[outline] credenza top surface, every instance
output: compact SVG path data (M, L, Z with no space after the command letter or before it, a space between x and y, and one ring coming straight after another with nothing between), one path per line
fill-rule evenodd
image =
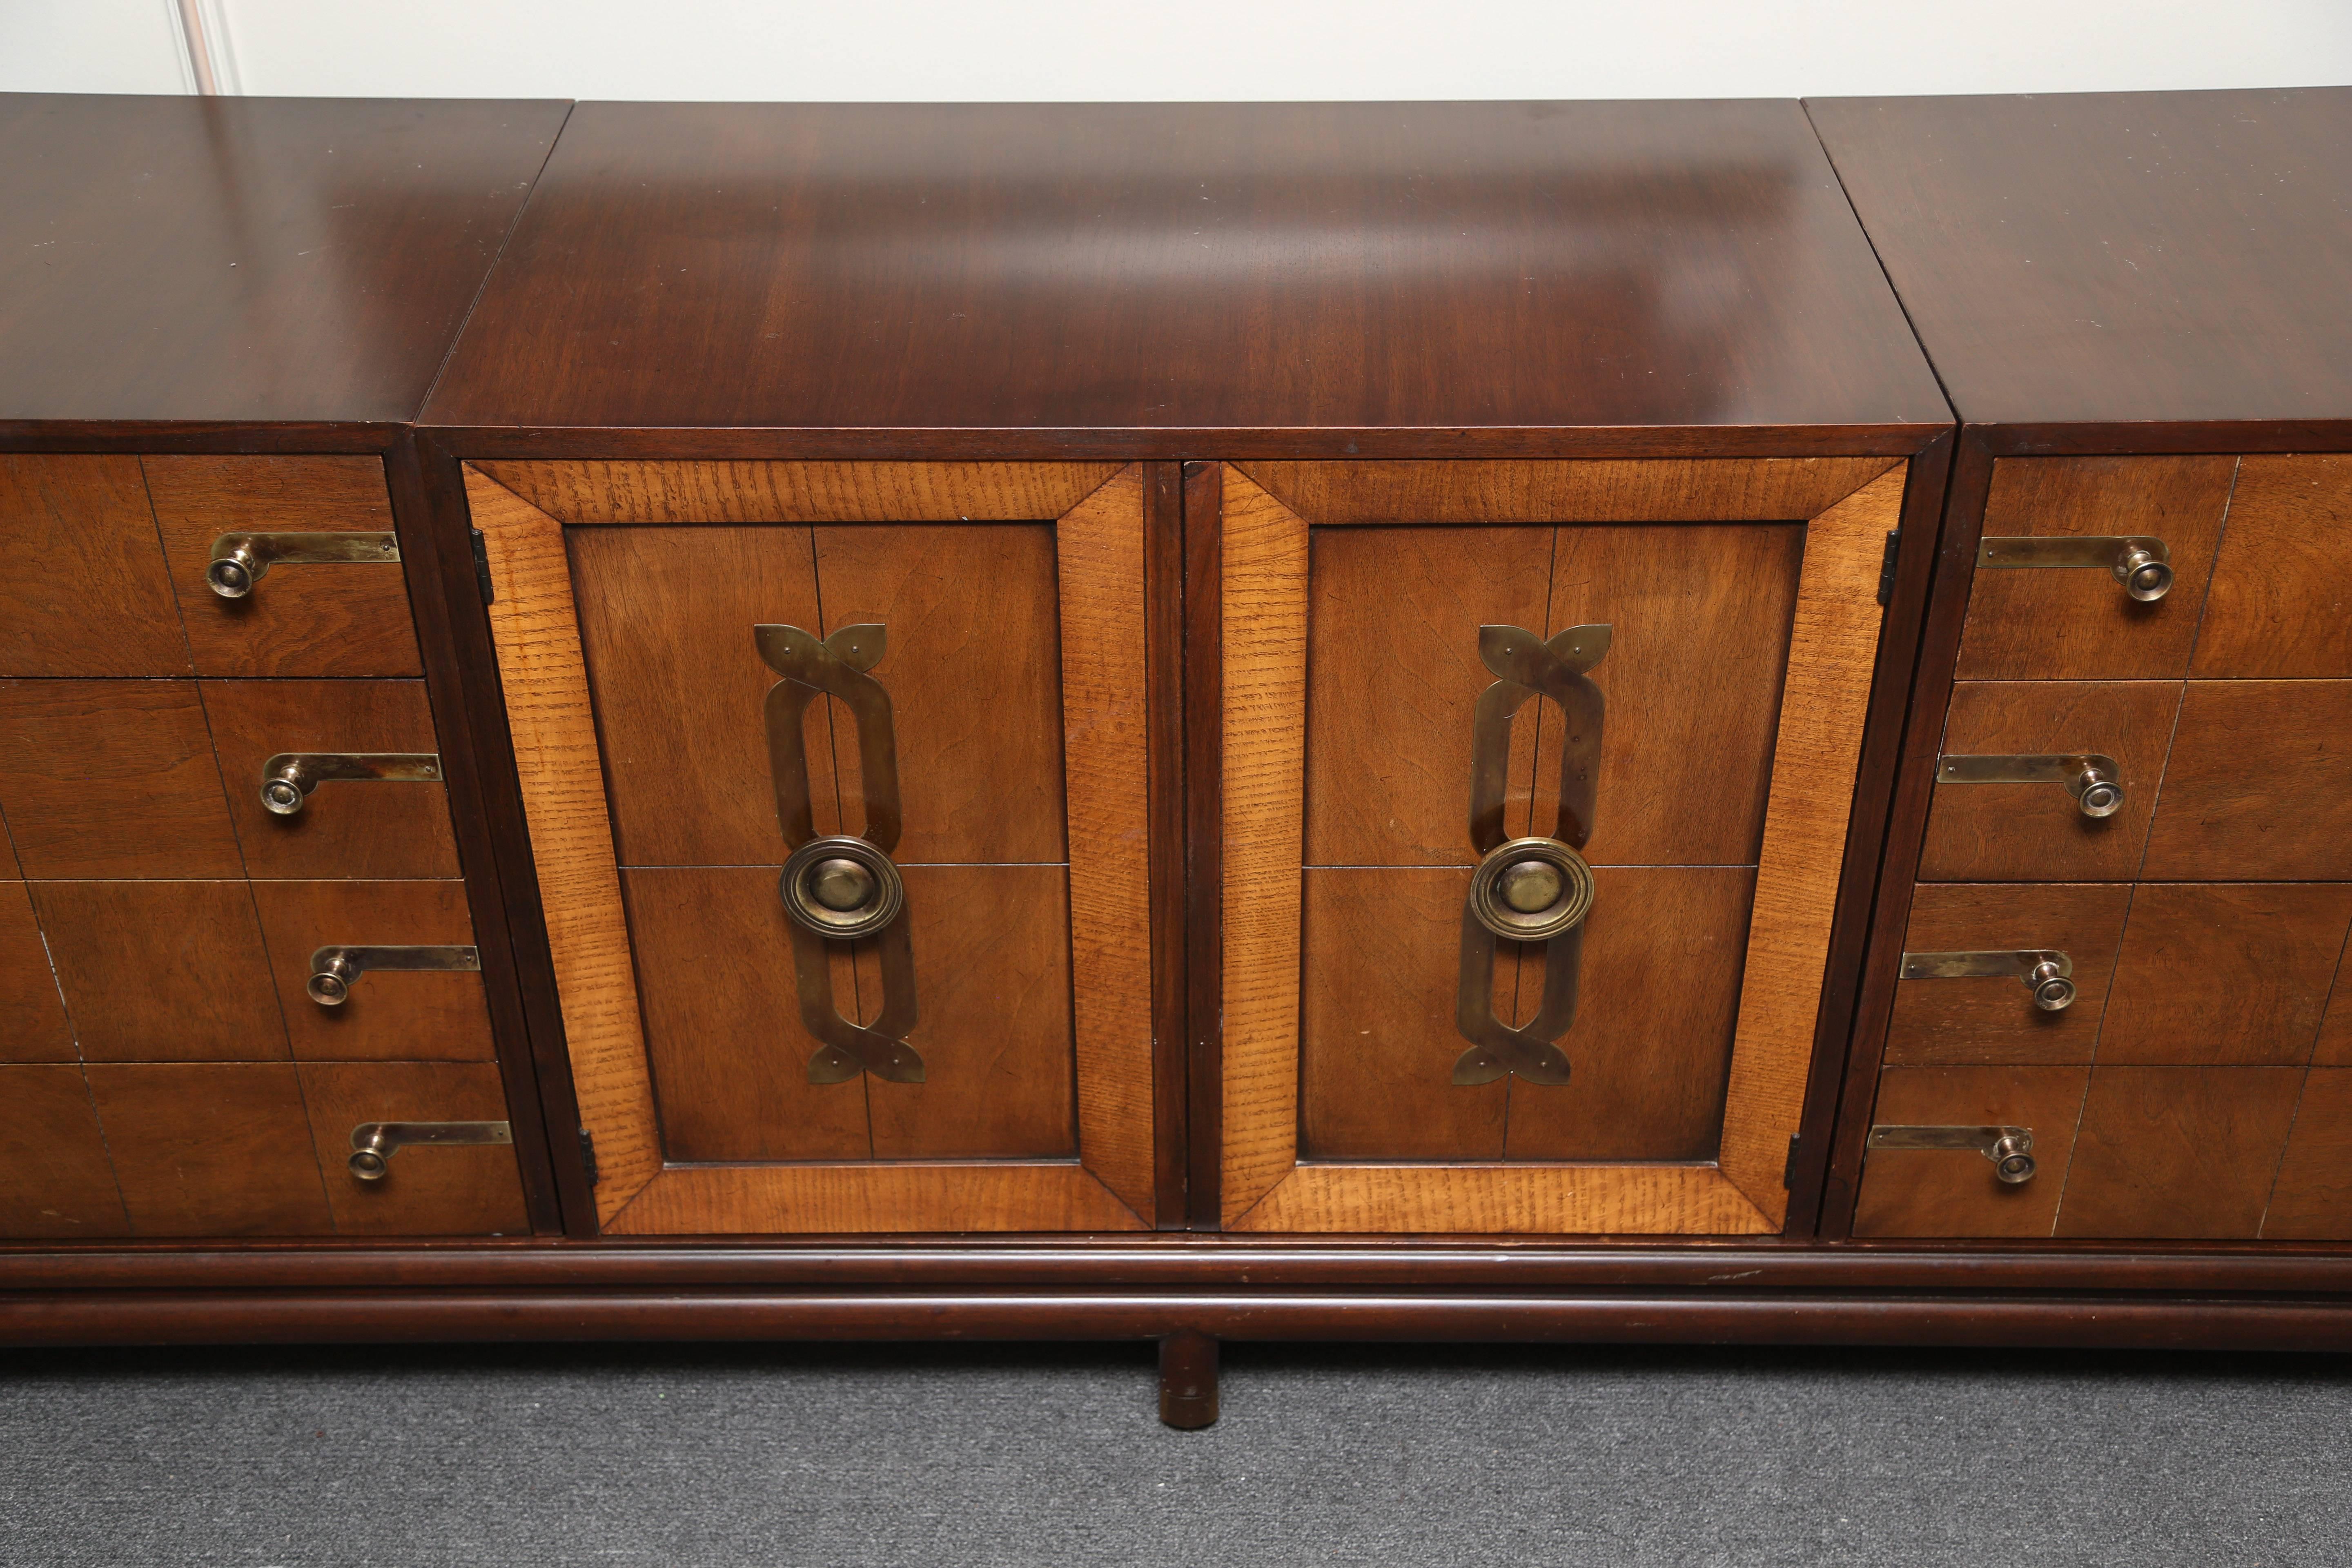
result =
M562 102L272 99L0 93L0 421L400 422L413 419L565 118Z
M1807 107L1958 412L1968 423L2024 425L2083 422L2352 419L2352 88L2221 91L1809 100Z
M425 425L494 429L1153 430L1948 426L1949 413L1800 106L1790 101L1118 105L746 105L588 103L578 106L425 415Z

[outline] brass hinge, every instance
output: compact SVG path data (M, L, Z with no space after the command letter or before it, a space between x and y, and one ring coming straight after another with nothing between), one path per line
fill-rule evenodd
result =
M1899 530L1885 534L1876 602L1883 607L1890 605L1895 581L1897 559L1901 536Z
M470 545L480 596L486 605L495 603L495 595L487 552L486 535L479 528L470 529Z
M586 1183L592 1189L599 1184L597 1163L592 1132L583 1126L578 1131L579 1146Z

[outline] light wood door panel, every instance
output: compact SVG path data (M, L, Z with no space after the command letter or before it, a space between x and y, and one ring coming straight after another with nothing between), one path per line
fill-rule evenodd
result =
M498 1069L488 1063L399 1062L360 1064L306 1063L298 1069L318 1163L337 1233L363 1236L471 1236L522 1234L529 1230L513 1146L410 1146L394 1152L382 1179L362 1182L349 1172L352 1129L374 1121L505 1121L509 1111Z
M2148 837L2145 876L2165 880L2352 879L2352 680L2192 680L2187 684L2163 791Z
M244 869L196 683L184 680L90 681L0 681L0 801L23 872L32 879L235 878Z
M0 1063L71 1062L77 1058L72 1035L64 1013L50 958L25 883L0 879Z
M1873 1124L1891 1126L2019 1126L2032 1131L2037 1172L2028 1183L2000 1183L1990 1160L1972 1151L1880 1149L1866 1154L1854 1223L1855 1236L1875 1237L2042 1237L2050 1235L2061 1204L2089 1074L2086 1067L1939 1066L1889 1068L1881 1073Z
M1884 1058L1888 1067L2088 1063L2098 1043L2133 889L2127 884L1933 884L1915 889L1904 950L1917 952L2053 950L2067 953L2078 994L2069 1008L2043 1012L2021 980L1929 978L1898 980Z
M84 1058L92 1061L274 1061L288 1058L287 1030L270 982L268 954L247 884L225 881L37 882L31 888Z
M137 458L108 455L0 454L0 551L16 565L0 589L0 677L163 677L191 673L190 657Z
M2055 1235L2081 1238L2251 1238L2258 1235L2305 1077L2301 1069L2281 1068L2101 1066L2093 1074Z
M333 1230L296 1068L290 1064L93 1064L86 1071L134 1234L144 1237L321 1235Z
M335 1006L320 1005L307 995L313 952L329 945L470 946L475 942L463 882L447 880L341 880L257 882L252 889L293 1057L304 1061L430 1061L489 1062L496 1057L479 972L368 972L351 984L347 1000Z
M2147 884L2136 890L2098 1054L2101 1064L2304 1066L2312 1053L2352 916L2352 886L2324 884Z
M2252 455L2241 459L2229 516L2199 637L2193 674L2206 678L2352 678L2352 595L2342 560L2344 541L2352 535L2352 455Z
M0 1238L70 1238L115 1237L128 1233L129 1223L81 1068L77 1065L0 1065Z

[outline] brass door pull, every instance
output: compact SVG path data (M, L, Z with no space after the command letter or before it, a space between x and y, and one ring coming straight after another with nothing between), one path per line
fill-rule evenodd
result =
M391 1157L401 1147L418 1145L453 1147L472 1147L512 1144L509 1122L501 1121L368 1122L353 1127L350 1139L352 1152L346 1163L352 1176L365 1182L382 1181L388 1175Z
M2020 1184L2031 1180L2038 1168L2032 1156L2033 1136L2031 1129L2006 1125L1874 1125L1868 1136L1866 1149L1964 1151L1979 1152L1994 1163L1996 1177L2005 1184Z
M473 946L385 946L331 945L316 949L310 958L311 973L306 986L307 994L320 1005L337 1006L348 1000L351 985L367 972L479 972L478 950Z
M778 822L789 852L778 883L793 952L796 987L803 1026L822 1043L807 1066L809 1080L819 1085L852 1081L864 1073L895 1082L923 1082L925 1065L905 1038L919 1020L903 879L889 855L901 832L901 817L892 707L887 689L869 673L887 649L885 626L865 624L843 627L823 640L795 626L761 625L752 627L759 656L780 678L764 699L764 718ZM827 694L845 703L857 725L865 825L862 836L816 836L812 813L813 784L803 727L808 704ZM834 998L828 942L875 939L885 994L879 1014L870 1027L843 1016Z
M279 753L265 763L260 795L263 805L272 814L289 816L301 811L313 789L324 782L441 782L442 776L437 753Z
M207 584L217 596L233 599L246 597L275 564L373 563L399 563L401 557L395 534L389 532L344 531L326 532L239 532L224 533L214 541L205 574Z
M2068 1008L2077 997L2069 954L2056 949L1967 952L1906 952L1902 955L1901 976L1905 980L1944 978L2016 978L2023 984L2037 1009L2053 1012Z
M2165 541L2149 536L2050 536L1987 537L1980 540L1977 564L1979 569L2106 568L2133 600L2148 603L2163 598L2173 585L2174 574Z
M2066 788L2085 817L2101 818L2114 815L2125 802L2126 791L2120 777L2120 765L2111 756L2096 753L2002 755L1948 755L1940 758L1937 778L1939 784L2061 784Z
M1584 924L1594 900L1594 876L1580 852L1591 835L1605 708L1602 694L1586 673L1608 653L1612 631L1608 624L1571 627L1548 640L1517 626L1486 626L1478 631L1481 662L1496 679L1481 695L1475 712L1469 836L1484 858L1472 879L1461 925L1456 1029L1471 1045L1456 1060L1451 1080L1457 1086L1485 1084L1514 1073L1532 1083L1557 1087L1570 1080L1570 1063L1556 1043L1575 1022ZM1505 820L1511 727L1519 708L1538 696L1552 699L1564 720L1557 837L1506 837ZM1493 1015L1493 975L1499 941L1545 944L1543 998L1533 1021L1515 1029Z

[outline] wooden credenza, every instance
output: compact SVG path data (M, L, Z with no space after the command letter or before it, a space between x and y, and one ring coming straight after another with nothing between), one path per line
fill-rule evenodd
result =
M1010 107L346 106L11 100L15 145L106 131L11 211L134 229L156 214L78 201L186 114L242 115L205 174L289 200L330 189L267 141L346 111L350 146L436 135L514 177L449 169L365 192L410 233L404 292L225 232L221 258L277 258L268 288L84 278L0 323L20 416L2 425L0 526L24 560L0 682L0 797L21 881L0 889L9 1043L0 1054L0 1331L18 1339L991 1334L1161 1338L1171 1419L1212 1418L1218 1337L1645 1337L2316 1345L2346 1342L2352 1029L2346 616L2326 558L2352 495L2344 356L2316 349L2265 403L2258 342L2307 313L2340 222L2315 202L2277 216L2266 271L2231 275L2226 237L2164 254L2233 289L2231 350L2180 351L2157 305L2108 338L2018 347L2088 283L2045 260L2038 295L1948 232L2019 166L2173 234L2225 181L2133 187L2099 163L2115 113L2181 113L2179 136L2235 168L2347 133L2352 102L2330 91L2251 96L2293 127L2191 98L2071 100L2046 148L1990 103ZM320 333L371 323L355 366L309 342L269 375L156 379L157 333L191 366L263 301ZM112 292L162 302L102 387L45 368L74 309L98 334ZM2031 413L2035 375L2109 413ZM2084 247L2051 195L2036 245Z

